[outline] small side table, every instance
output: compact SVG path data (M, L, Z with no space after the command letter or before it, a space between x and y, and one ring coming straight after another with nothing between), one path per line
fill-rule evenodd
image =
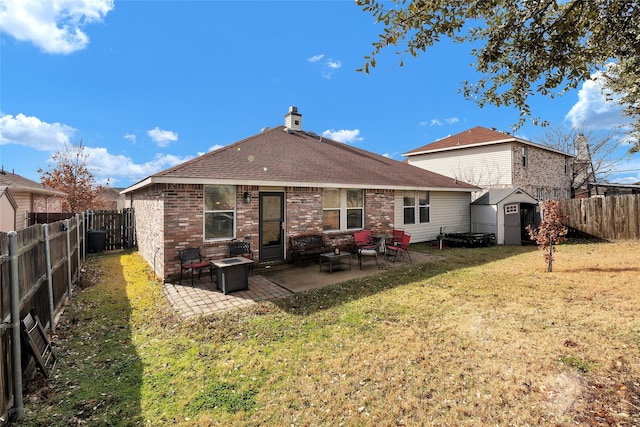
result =
M323 262L328 263L328 272L332 273L335 266L346 264L342 260L348 260L349 269L351 269L351 264L352 254L348 252L343 252L341 251L338 255L333 252L328 252L320 254L320 271L322 271Z
M249 287L249 266L253 264L253 261L242 257L231 257L212 261L212 264L216 267L217 281L217 286L225 295L231 292L242 290L247 290Z

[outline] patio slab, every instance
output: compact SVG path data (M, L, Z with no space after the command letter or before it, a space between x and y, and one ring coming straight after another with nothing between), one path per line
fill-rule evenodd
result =
M325 270L320 271L318 264L312 264L300 267L289 264L282 266L257 270L255 275L249 276L249 289L235 292L225 295L221 291L217 290L215 282L211 283L209 276L205 275L199 279L195 279L192 288L190 278L183 279L182 284L174 283L164 283L163 291L168 301L179 316L186 319L198 316L203 316L225 310L244 307L256 303L285 297L289 295L346 281L356 278L378 274L386 270L408 264L402 261L394 263L381 259L382 269L377 269L372 259L363 260L362 271L358 266L357 259L353 257L351 269L345 268L337 269L330 273ZM418 264L432 261L438 258L424 253L410 252L414 264Z

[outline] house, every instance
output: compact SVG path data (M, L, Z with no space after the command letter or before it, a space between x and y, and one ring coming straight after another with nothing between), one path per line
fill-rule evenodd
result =
M425 170L302 130L302 116L295 107L290 107L283 126L268 128L257 134L148 177L123 191L136 213L137 240L139 252L162 278L174 277L179 273L178 250L190 246L200 247L205 256L216 258L228 256L228 244L235 239L249 242L255 258L262 262L290 260L290 236L320 232L331 245L345 245L353 239L352 232L366 227L379 234L390 234L394 228L401 228L412 235L412 242L434 240L442 225L451 230L468 231L470 226L469 206L472 192L480 190L473 185Z
M493 233L496 237L496 243L502 245L521 245L523 241L528 241L529 237L525 227L532 225L535 229L540 222L539 202L521 189L491 189L473 202L471 206L471 231L477 233Z
M539 200L571 198L571 192L573 155L556 149L541 145L513 136L508 133L482 127L476 127L436 141L403 154L409 164L476 185L482 188L486 191L490 189L520 189ZM483 192L475 194L478 198Z
M0 223L1 227L0 231L5 232L22 230L28 226L27 217L29 212L45 213L52 212L61 212L62 200L66 195L66 193L45 187L41 184L23 177L12 172L5 171L3 167L0 171Z

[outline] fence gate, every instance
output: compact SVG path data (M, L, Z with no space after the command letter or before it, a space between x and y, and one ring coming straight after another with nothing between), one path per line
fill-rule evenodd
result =
M87 230L101 230L106 232L105 250L110 250L131 248L136 245L135 232L134 209L126 209L122 211L90 211L86 212Z

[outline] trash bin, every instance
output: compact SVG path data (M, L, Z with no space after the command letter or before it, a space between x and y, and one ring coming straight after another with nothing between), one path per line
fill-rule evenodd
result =
M106 231L102 230L88 230L88 236L87 249L89 253L96 253L103 252L106 247Z

